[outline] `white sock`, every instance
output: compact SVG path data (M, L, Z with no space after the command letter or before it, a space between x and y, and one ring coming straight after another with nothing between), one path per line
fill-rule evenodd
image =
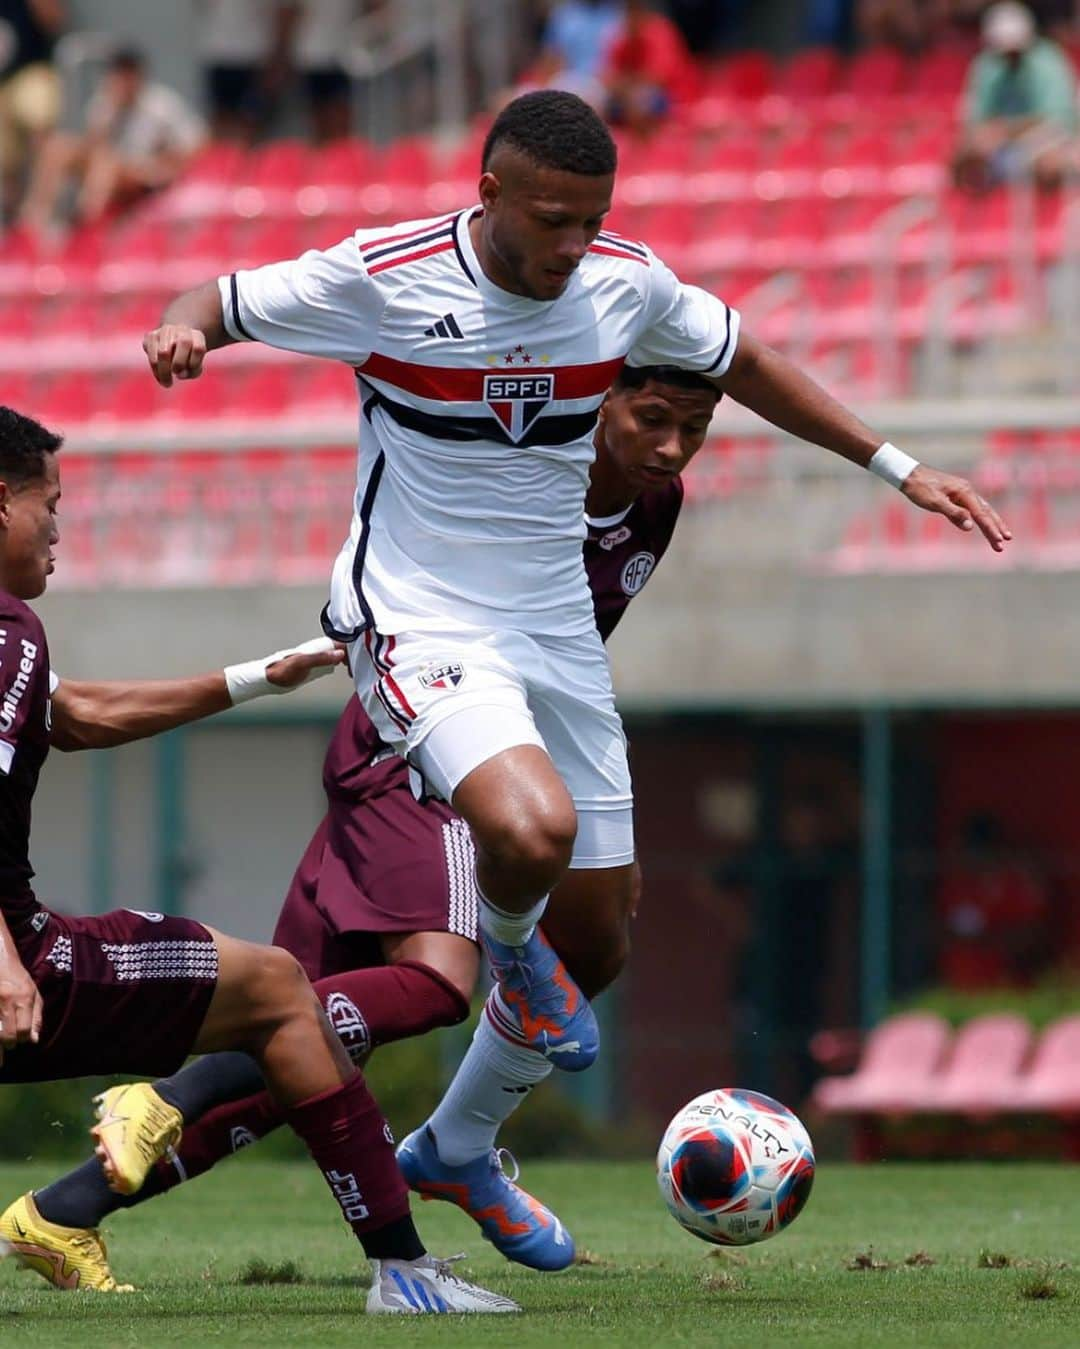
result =
M545 1079L553 1069L552 1063L537 1051L512 1045L491 1026L486 1007L482 1011L474 1037L450 1085L427 1123L436 1139L436 1149L441 1160L448 1165L459 1166L487 1154L494 1145L499 1128L527 1097L529 1088Z
M482 929L498 942L513 946L520 946L528 941L547 906L548 896L544 897L526 911L519 913L509 912L495 905L485 896L477 882L478 908L478 920Z

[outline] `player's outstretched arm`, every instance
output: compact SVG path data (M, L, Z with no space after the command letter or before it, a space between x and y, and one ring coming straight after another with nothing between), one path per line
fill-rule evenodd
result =
M186 380L200 376L207 352L232 343L236 340L226 331L217 281L210 281L177 297L167 306L160 325L143 336L143 347L155 380L164 387L171 387L174 379Z
M85 682L62 679L53 693L51 744L63 751L110 747L158 734L223 711L264 694L289 692L311 679L326 674L345 660L343 650L327 638L317 638L298 646L213 673L176 680Z
M1013 535L999 516L967 480L916 462L888 444L794 364L744 331L729 370L715 381L724 393L788 433L838 454L861 467L870 469L896 486L914 505L943 515L963 531L980 530L993 549L1000 552Z

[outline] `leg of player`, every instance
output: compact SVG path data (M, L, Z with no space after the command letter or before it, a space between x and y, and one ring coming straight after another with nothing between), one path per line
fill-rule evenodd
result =
M467 1284L426 1253L409 1216L407 1192L395 1163L388 1128L363 1079L331 1029L299 964L280 948L256 946L214 933L220 975L194 1051L242 1049L258 1061L266 1082L289 1125L302 1138L374 1267L369 1312L512 1311L517 1305ZM109 1089L100 1099L99 1120L92 1131L110 1185L128 1194L139 1187L153 1164L180 1134L184 1115L145 1084Z
M546 751L535 744L522 744L493 755L459 779L452 768L458 745L471 743L470 732L478 721L490 723L487 711L474 707L446 720L431 733L421 747L425 774L434 768L434 780L452 786L452 806L470 825L475 849L479 931L498 987L489 1003L493 1023L513 1048L534 1049L563 1070L580 1071L591 1065L599 1049L596 1021L586 1000L537 926L546 908L548 894L568 868L578 825L572 799Z
M184 1115L185 1129L167 1157L156 1164L137 1193L125 1196L109 1189L99 1163L93 1158L41 1190L16 1202L0 1219L0 1232L18 1219L22 1228L35 1227L39 1257L32 1265L58 1286L109 1291L127 1291L129 1286L115 1283L97 1227L117 1209L136 1206L210 1170L217 1162L274 1131L286 1121L266 1089L258 1065L246 1054L231 1051L205 1055L152 1085L155 1092ZM332 1024L355 1062L376 1046L464 1020L478 971L479 953L475 943L452 933L386 934L381 942L389 966L343 972L312 984ZM71 1271L78 1272L77 1284L71 1284Z
M555 1214L506 1175L495 1143L500 1126L521 1106L534 1085L548 1077L553 1065L543 1054L514 1042L502 1032L498 987L494 989L485 1004L474 1037L454 1078L430 1119L400 1143L397 1156L410 1186L426 1198L454 1201L479 1223L484 1234L506 1257L538 1269L561 1269L572 1263L574 1242ZM629 951L629 918L636 907L639 872L636 866L571 870L552 894L543 922L550 939L584 991L594 997L616 977Z

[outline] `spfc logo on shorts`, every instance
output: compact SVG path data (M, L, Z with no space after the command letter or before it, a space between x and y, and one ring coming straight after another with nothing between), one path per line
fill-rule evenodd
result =
M420 684L427 689L445 690L455 688L461 683L465 676L463 665L459 662L454 661L430 666L418 675Z
M484 400L515 442L519 441L553 399L555 378L553 372L523 374L498 373L486 375L484 379Z
M650 552L643 551L635 554L627 561L622 570L620 578L621 587L627 596L634 596L642 589L654 569L656 562L655 556Z

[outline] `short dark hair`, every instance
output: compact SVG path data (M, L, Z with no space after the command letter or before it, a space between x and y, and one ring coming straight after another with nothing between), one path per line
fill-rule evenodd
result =
M617 164L617 149L608 128L592 107L574 93L556 90L538 90L519 96L502 110L486 136L480 167L485 171L498 144L508 143L541 167L592 176L614 174Z
M718 401L723 396L713 380L702 374L671 365L652 365L635 367L624 364L614 381L614 388L619 389L641 389L650 381L661 384L673 385L677 387L710 392Z
M62 445L62 437L48 430L38 422L6 406L0 405L0 478L14 486L21 487L42 479L46 471L46 455L56 453Z

